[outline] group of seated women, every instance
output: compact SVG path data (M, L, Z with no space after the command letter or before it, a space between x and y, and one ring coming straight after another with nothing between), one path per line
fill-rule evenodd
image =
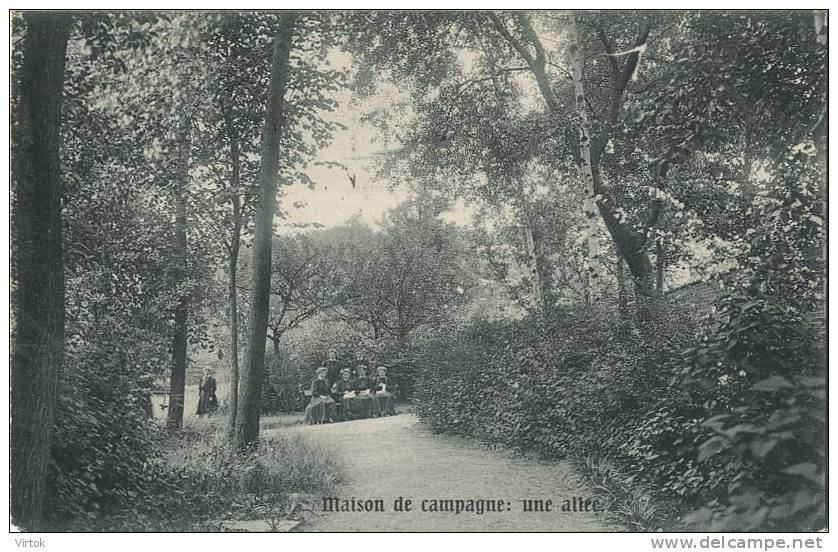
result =
M354 378L349 368L341 369L340 376L333 382L329 382L329 370L322 365L316 371L317 377L311 383L311 400L306 409L306 422L313 424L383 416L395 414L392 391L388 391L389 382L386 373L386 367L378 366L376 376L367 376L365 366L358 366Z

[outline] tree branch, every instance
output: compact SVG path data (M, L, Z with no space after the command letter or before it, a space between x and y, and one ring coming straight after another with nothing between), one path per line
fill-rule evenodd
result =
M466 87L477 83L492 80L496 77L491 75L489 76L470 79L456 85L455 88L458 94L462 93ZM531 69L528 67L514 67L501 69L497 69L495 73L509 73L521 71L528 71Z
M643 26L635 42L621 71L617 72L617 64L612 62L612 67L615 71L614 75L614 82L609 109L608 121L599 134L592 142L591 153L592 164L598 164L613 131L618 124L623 95L640 58L640 48L645 45L652 26L647 22ZM615 54L608 54L612 60Z
M535 60L523 44L510 33L506 26L498 17L494 12L489 12L488 16L498 31L513 47L525 60L531 67Z

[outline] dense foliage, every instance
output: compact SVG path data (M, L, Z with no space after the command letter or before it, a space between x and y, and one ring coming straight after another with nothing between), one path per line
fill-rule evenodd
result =
M608 312L592 310L580 313L567 312L546 324L530 319L511 326L503 323L477 325L430 349L424 363L418 412L435 430L469 434L555 457L591 454L613 455L641 478L652 477L655 470L665 470L674 458L661 458L666 454L679 455L673 442L682 436L682 430L694 423L695 415L683 401L684 395L673 389L667 394L659 393L673 375L680 353L695 325L691 319L663 316L640 332L628 324L613 325ZM662 481L677 493L679 481Z
M720 494L704 508L690 515L689 519L710 522L713 529L817 530L825 525L826 391L822 334L818 327L818 319L805 319L786 306L760 298L730 296L720 303L718 313L720 323L715 331L705 335L695 347L687 351L688 359L680 380L689 386L691 399L702 408L702 426L712 430L712 437L701 442L698 448L698 460L703 463L721 465L730 476L715 481Z
M143 462L141 473L123 473L132 487L116 500L88 512L69 511L66 505L57 509L49 521L55 529L74 531L149 531L162 532L185 531L221 531L223 521L260 518L276 522L298 514L299 503L291 495L300 492L332 493L343 477L343 464L331 452L311 444L299 437L275 436L260 443L257 449L244 453L235 453L224 443L223 431L217 422L192 422L182 433L158 441L158 453ZM77 503L78 497L68 497L71 506Z
M716 530L816 530L825 526L825 382L826 42L824 13L793 10L734 12L296 12L292 13L98 12L14 17L12 37L13 177L12 279L16 354L13 390L19 421L34 396L32 412L49 422L14 425L14 447L44 464L31 472L17 452L14 476L35 497L20 523L37 527L42 508L56 527L82 519L95 528L107 512L115 526L155 527L154 501L165 514L198 499L191 524L248 511L281 511L286 490L328 487L339 467L299 443L254 444L259 412L296 412L305 406L304 390L332 347L346 366L360 353L374 366L383 365L432 430L466 435L551 457L575 457L601 485L648 489L694 527ZM209 355L231 393L219 401L247 432L236 434L244 454L231 453L215 435L166 434L148 418L149 392L163 389L178 397ZM398 205L374 220L361 212L342 220L284 223L305 201L287 201L286 186L334 188L312 178L314 167L328 167L349 193L369 193L342 162L364 158L380 186L405 192ZM363 128L351 130L351 154L323 153L351 119ZM705 284L713 292L690 303L668 293L686 284ZM356 156L356 140L367 130L385 151ZM25 168L39 139L51 144L44 167ZM36 200L48 184L53 210L42 213ZM39 51L55 66L38 83ZM181 427L184 415L169 404L169 430ZM20 289L50 281L36 302ZM58 393L16 393L22 382ZM50 48L24 48L45 37L55 41ZM42 344L47 321L56 338ZM28 120L39 107L43 125Z
M565 313L545 325L530 319L512 325L501 323L476 325L431 345L423 359L417 412L434 431L467 435L555 458L603 457L619 468L634 484L645 485L657 499L680 504L684 513L708 504L712 505L688 516L689 522L712 522L714 530L816 529L825 523L823 506L824 428L822 357L808 325L784 316L781 308L766 301L726 297L718 303L720 324L712 324L696 342L698 321L665 304L654 321L639 327L613 323L607 310Z

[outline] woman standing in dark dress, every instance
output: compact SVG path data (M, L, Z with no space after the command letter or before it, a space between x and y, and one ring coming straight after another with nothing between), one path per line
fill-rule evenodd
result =
M210 415L216 411L218 407L218 401L216 395L217 383L210 368L206 368L204 377L199 381L199 398L197 412L199 417L205 414Z

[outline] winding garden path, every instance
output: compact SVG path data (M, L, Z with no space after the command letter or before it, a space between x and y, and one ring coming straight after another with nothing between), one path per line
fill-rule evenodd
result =
M316 512L308 516L302 530L335 532L354 531L604 531L617 529L602 513L560 512L562 503L575 497L582 499L592 497L576 481L573 467L567 463L542 462L518 457L508 452L489 450L464 439L433 434L424 429L413 414L401 414L396 416L316 426L294 426L267 431L299 432L315 443L334 450L343 458L346 466L346 484L334 494L339 499L383 499L385 512L322 512L322 500L316 500ZM462 513L421 512L421 502L425 499L501 499L512 507L508 512ZM523 513L521 498L552 500L553 512ZM393 502L400 496L413 501L414 510L410 512L393 512Z

